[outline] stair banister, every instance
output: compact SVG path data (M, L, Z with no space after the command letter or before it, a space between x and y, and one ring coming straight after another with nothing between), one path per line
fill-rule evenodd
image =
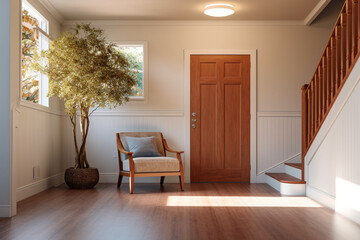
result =
M360 40L359 36L360 28L360 9L358 0L346 0L342 8L339 16L336 22L324 51L317 66L314 74L309 84L302 85L302 179L304 182L304 158L328 114L337 97L359 57L360 51L359 52Z

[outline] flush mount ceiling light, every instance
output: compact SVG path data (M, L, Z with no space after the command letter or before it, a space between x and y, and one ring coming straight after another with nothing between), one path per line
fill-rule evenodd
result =
M229 4L223 4L217 3L219 4L210 4L205 6L204 13L207 15L214 17L223 17L228 16L234 14L234 9L233 5Z

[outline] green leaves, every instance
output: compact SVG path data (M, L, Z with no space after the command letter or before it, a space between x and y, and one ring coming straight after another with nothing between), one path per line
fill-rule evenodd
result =
M74 116L78 110L82 113L92 107L115 107L120 105L127 101L132 92L131 88L135 85L135 76L129 63L124 56L116 49L114 44L107 42L101 29L94 28L87 24L76 25L73 30L62 34L56 39L51 42L50 49L42 52L38 59L47 61L37 61L34 67L49 76L49 96L56 96L64 101L66 111L69 115Z

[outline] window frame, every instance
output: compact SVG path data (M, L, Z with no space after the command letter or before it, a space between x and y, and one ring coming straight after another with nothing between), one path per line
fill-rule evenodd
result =
M50 108L50 100L47 96L47 92L45 93L41 86L45 84L43 82L45 78L47 82L46 84L48 87L48 78L45 74L40 74L39 79L39 101L36 103L23 99L22 92L22 71L21 56L20 58L20 76L19 93L20 105L41 110L45 110ZM37 18L40 22L39 26L40 30L38 30L40 35L48 38L49 43L50 45L51 38L49 34L49 20L35 8L36 7L26 0L21 0L20 17L20 26L19 30L20 34L20 57L22 54L22 48L21 44L22 38L22 12L24 8L32 15ZM41 38L39 39L40 49L38 50L42 51L41 47L43 39ZM45 98L47 100L42 100Z
M148 94L148 49L147 42L145 41L124 41L116 40L111 42L117 45L128 46L142 46L143 48L143 55L144 53L143 62L143 90L144 96L130 96L129 99L130 102L135 101L142 101L147 102Z

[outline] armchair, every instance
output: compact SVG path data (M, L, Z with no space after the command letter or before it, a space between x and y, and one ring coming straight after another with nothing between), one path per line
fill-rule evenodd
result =
M179 176L181 191L184 191L184 185L183 168L181 156L182 151L173 150L169 148L166 141L163 137L162 133L158 132L122 132L116 134L117 147L119 163L119 174L117 186L119 188L121 184L123 176L129 177L129 183L130 193L133 194L134 184L134 178L139 177L147 177L160 176L160 184L162 185L166 176ZM154 137L153 142L159 153L160 157L133 157L134 152L130 152L125 137ZM176 153L177 158L167 157L166 152Z

